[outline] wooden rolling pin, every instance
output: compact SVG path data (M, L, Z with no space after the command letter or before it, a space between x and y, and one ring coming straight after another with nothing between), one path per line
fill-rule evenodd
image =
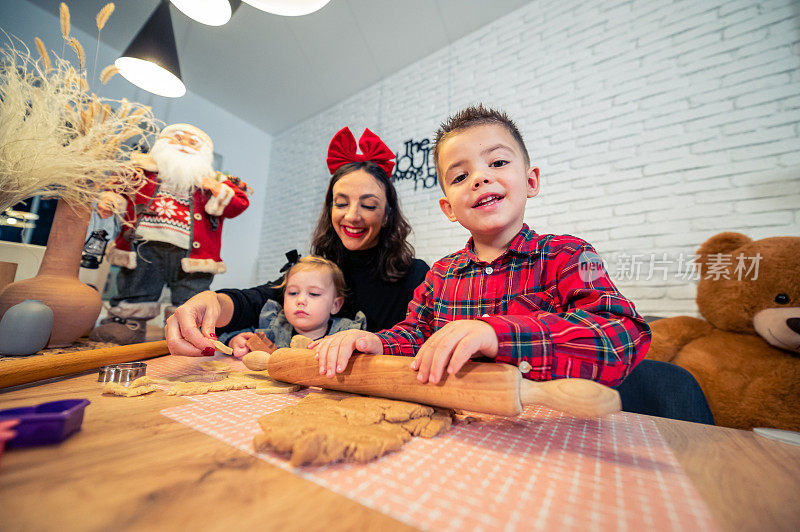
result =
M24 384L44 379L56 377L98 368L105 365L142 360L169 353L165 340L150 342L57 354L50 354L14 359L6 359L0 360L0 388Z
M271 354L267 363L269 376L281 381L354 393L422 403L437 406L505 416L516 416L522 412L524 405L537 404L578 417L597 417L621 411L620 397L616 390L586 379L564 379L549 381L534 381L523 379L518 368L507 364L469 362L455 375L446 374L438 384L420 383L417 379L417 372L410 367L411 357L353 354L345 371L331 378L320 374L314 350L283 348Z

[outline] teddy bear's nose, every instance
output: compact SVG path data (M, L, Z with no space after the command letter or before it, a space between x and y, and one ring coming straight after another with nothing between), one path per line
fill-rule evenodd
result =
M799 334L800 334L800 318L790 318L786 320L786 322L787 326L794 331Z

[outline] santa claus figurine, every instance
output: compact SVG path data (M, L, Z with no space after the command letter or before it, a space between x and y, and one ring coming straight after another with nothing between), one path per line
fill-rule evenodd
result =
M111 300L108 316L92 332L90 337L95 340L114 342L124 345L145 341L146 321L158 316L160 309L159 299L164 285L168 285L171 291L171 306L164 310L166 314L199 292L209 289L214 275L227 271L220 256L223 219L236 217L248 207L247 187L241 180L213 171L213 144L208 135L198 128L188 124L174 124L163 129L149 154L137 158L133 162L142 169L148 181L132 196L126 197L110 192L104 192L96 210L104 219L117 212L123 219L122 230L108 254L109 263L121 267L117 279L117 294Z

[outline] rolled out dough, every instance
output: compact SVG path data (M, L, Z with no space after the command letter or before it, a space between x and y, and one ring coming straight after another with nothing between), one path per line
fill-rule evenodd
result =
M147 385L157 384L161 384L170 383L167 379L157 378L145 375L136 379L130 383L129 388L134 388Z
M308 345L312 342L312 339L302 335L294 335L290 341L290 348L306 349Z
M266 371L255 371L251 372L232 372L216 374L224 378L213 382L178 382L167 391L167 395L198 395L213 392L246 389L253 389L258 394L277 393L287 393L299 390L303 386L286 383L272 379ZM186 379L193 376L184 376L180 379Z
M232 390L251 389L260 394L279 393L287 393L299 390L304 386L281 382L270 378L267 371L257 371L241 372L229 371L230 365L222 361L202 361L201 366L203 373L183 375L172 380L144 376L132 381L128 387L112 382L104 384L102 394L115 395L125 397L134 397L151 393L158 390L157 384L170 386L165 393L175 396L197 395L215 392Z
M153 384L140 385L135 387L127 387L115 382L108 382L103 385L102 394L111 395L115 395L125 397L134 397L144 395L155 391L159 388Z
M228 371L231 369L229 364L223 361L217 360L205 360L200 363L200 368L204 371L219 372L224 371Z
M450 429L452 412L408 402L369 397L311 393L296 404L266 415L258 420L263 432L253 437L256 451L274 451L289 454L291 465L296 466L307 464L320 465L341 461L366 462L398 449L413 436L432 437Z

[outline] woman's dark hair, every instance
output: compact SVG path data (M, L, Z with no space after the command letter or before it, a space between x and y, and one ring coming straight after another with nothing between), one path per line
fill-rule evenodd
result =
M328 259L341 266L346 249L336 232L331 221L334 185L344 176L362 169L372 176L383 186L386 196L385 224L381 228L377 244L378 254L378 273L384 281L394 282L402 278L408 270L414 258L414 249L406 240L411 231L410 225L400 210L396 191L389 177L383 169L375 163L367 161L350 163L341 166L331 177L320 216L312 238L311 253Z

